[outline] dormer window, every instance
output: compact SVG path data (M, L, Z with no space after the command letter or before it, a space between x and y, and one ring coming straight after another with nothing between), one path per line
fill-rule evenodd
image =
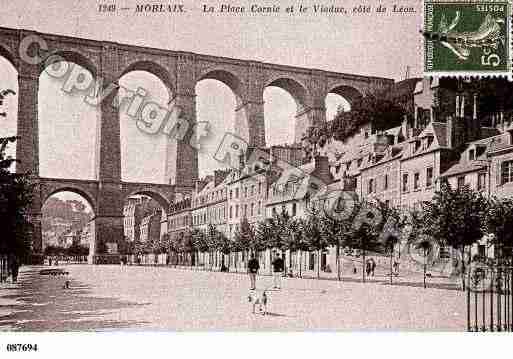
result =
M471 161L475 160L475 149L470 149L468 153L469 161Z
M414 152L418 151L420 148L421 142L418 140L414 142Z
M477 147L476 148L476 158L483 155L485 151L486 147L484 146L479 146Z

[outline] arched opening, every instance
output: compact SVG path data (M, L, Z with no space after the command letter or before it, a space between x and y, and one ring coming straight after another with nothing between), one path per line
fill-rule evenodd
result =
M100 109L85 103L86 92L76 91L65 91L65 82L62 77L55 77L56 73L63 69L69 72L78 69L92 78L96 73L87 61L80 61L76 54L68 56L64 53L58 55L63 57L48 64L39 77L38 100L39 148L39 173L41 177L79 179L96 179L95 159L96 151L96 131ZM74 61L63 60L68 58Z
M278 78L268 83L264 89L264 112L266 132L266 143L269 145L280 145L294 143L296 140L298 128L297 123L298 119L298 115L302 114L308 107L308 92L304 86L297 81L289 78Z
M143 94L144 99L137 112L131 112L130 106L122 104L119 111L121 141L121 177L123 181L129 182L152 183L168 183L166 171L168 156L173 150L172 145L177 142L158 129L154 129L148 124L157 122L152 120L164 117L168 111L168 105L171 99L171 89L167 87L164 81L149 71L134 70L125 73L119 80L121 96L126 96L130 93L136 93Z
M358 90L352 87L343 85L339 85L332 88L328 93L325 98L326 116L326 121L331 121L335 117L338 112L347 112L351 111L353 104L364 95Z
M42 238L43 252L50 265L50 261L61 260L77 262L86 262L91 248L94 243L95 237L93 217L94 219L94 207L88 195L78 190L69 188L64 188L58 190L45 199L42 208L42 217L41 221L42 229Z
M263 97L264 99L264 112L265 126L266 142L269 146L286 144L287 143L294 143L294 135L296 115L298 110L296 102L290 93L279 87L273 86L269 86L264 89Z
M167 251L167 244L166 240L167 228L167 210L169 205L165 199L160 195L152 192L144 191L131 193L124 201L123 210L123 232L124 238L119 244L118 250L124 260L131 263L164 264Z
M337 94L333 93L328 93L325 99L326 119L328 122L333 120L336 115L340 112L348 112L351 110L351 106L350 102L343 97Z
M18 73L12 62L9 59L7 51L0 47L0 138L7 137L16 136L17 132L18 106ZM15 158L16 152L16 145L12 144L6 148L5 155ZM10 169L15 170L13 163L13 168Z
M208 135L200 139L201 146L198 155L198 162L199 176L202 177L213 173L215 169L226 168L230 164L218 162L215 158L215 154L226 133L237 133L237 126L242 126L247 128L247 118L244 109L237 110L238 106L242 103L241 96L241 82L233 75L224 71L213 71L205 75L196 84L195 90L196 94L196 119L199 123L204 122L208 123Z

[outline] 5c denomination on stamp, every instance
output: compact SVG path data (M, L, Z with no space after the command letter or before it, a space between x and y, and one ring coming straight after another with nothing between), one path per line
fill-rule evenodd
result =
M426 75L473 76L486 75L511 76L511 5L509 1L461 1L455 2L427 0L424 7L424 33L425 37L424 48L424 71Z

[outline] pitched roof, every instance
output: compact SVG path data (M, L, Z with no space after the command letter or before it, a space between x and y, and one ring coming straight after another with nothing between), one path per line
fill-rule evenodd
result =
M431 125L433 129L434 133L434 135L440 147L448 147L447 138L447 124L438 122L431 122L430 126Z
M488 163L486 161L477 160L473 161L468 161L460 162L454 165L441 175L441 177L445 177L452 176L465 173L478 171L484 169L488 167Z

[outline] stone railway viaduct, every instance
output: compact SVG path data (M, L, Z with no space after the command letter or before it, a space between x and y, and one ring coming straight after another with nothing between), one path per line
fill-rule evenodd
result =
M197 82L206 79L216 79L227 85L233 92L236 98L235 119L235 131L238 136L245 139L250 145L265 146L264 108L263 93L266 86L277 86L289 92L297 104L297 112L295 120L295 136L298 141L307 127L325 122L325 98L328 93L338 93L350 102L367 93L385 89L394 83L389 79L364 76L206 55L70 37L25 30L0 27L0 55L7 59L18 72L18 116L17 133L20 138L17 143L18 172L31 172L37 184L30 216L32 224L33 248L35 254L40 254L42 249L41 218L41 207L50 195L65 190L80 194L90 202L95 214L95 242L111 242L123 237L123 204L126 197L135 194L145 194L157 200L166 211L177 194L191 191L198 176L198 162L197 151L188 144L191 132L182 140L169 140L166 168L166 184L127 183L121 180L120 126L118 109L110 105L116 92L111 93L99 107L100 115L97 141L96 180L88 180L45 178L39 177L38 92L40 75L44 68L44 62L34 66L20 59L20 42L29 35L37 35L48 44L48 55L60 55L64 60L87 68L96 79L102 77L104 85L115 83L125 74L137 70L149 72L159 78L167 88L174 103L182 108L184 118L193 126L196 120L195 86Z

